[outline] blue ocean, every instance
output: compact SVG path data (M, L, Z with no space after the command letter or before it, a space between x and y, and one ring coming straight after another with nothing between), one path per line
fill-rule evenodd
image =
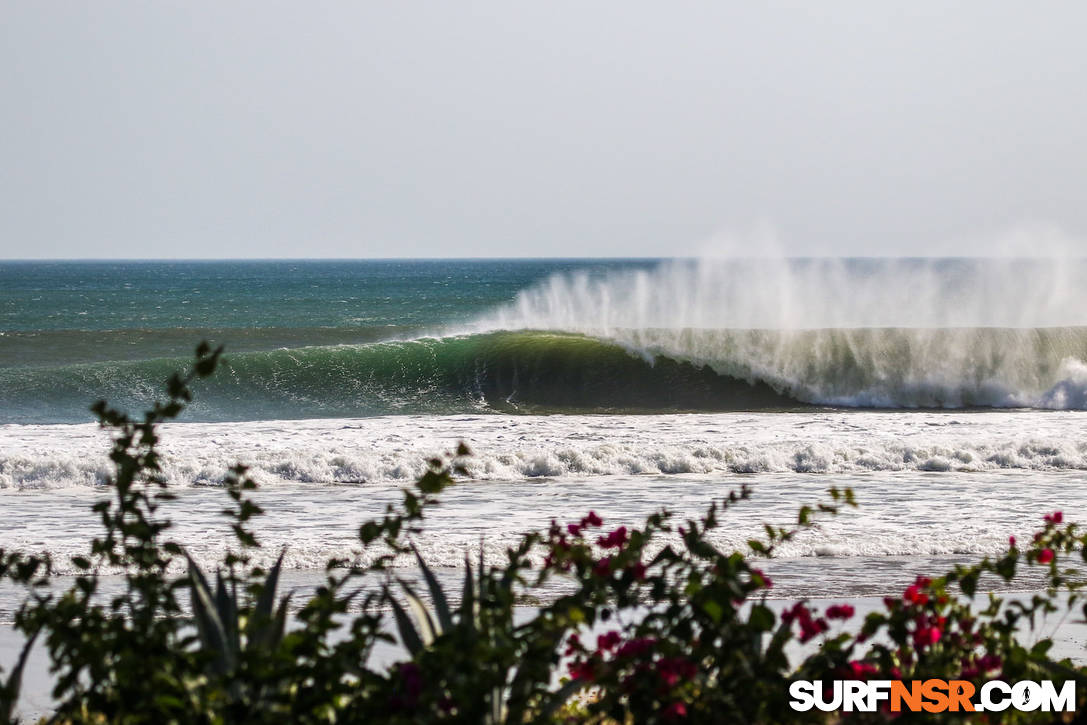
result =
M529 386L534 369L553 361L555 378L563 377L585 352L575 342L570 350L521 335L484 335L443 338L443 334L463 327L549 276L578 270L600 275L615 270L652 268L653 261L478 261L0 262L0 422L74 422L91 420L87 402L102 397L134 409L153 400L169 373L187 364L196 343L205 339L226 349L226 372L200 392L188 418L202 420L254 420L277 418L365 416L401 412L451 412L475 409L487 401L500 405L522 379ZM564 391L561 379L552 391L560 400L531 400L542 407L575 401L577 390Z

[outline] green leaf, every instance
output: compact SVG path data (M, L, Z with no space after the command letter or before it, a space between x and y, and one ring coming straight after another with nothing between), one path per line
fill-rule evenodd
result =
M359 533L359 539L365 546L377 540L381 534L381 529L378 523L372 520L366 522L360 526Z
M975 594L978 581L978 573L974 572L974 573L964 575L959 583L960 588L968 598L973 598Z
M752 607L749 617L749 622L752 627L759 631L764 632L771 631L775 625L776 619L774 614L770 608L761 604L757 604Z
M237 603L232 593L227 589L226 584L220 572L217 572L216 577L217 582L216 591L216 609L226 637L226 646L231 652L240 653L241 648L240 641L240 634L238 630L238 620Z
M465 553L465 571L460 610L460 626L466 628L470 631L474 629L475 586L473 580L473 573L467 550Z
M426 564L416 546L412 542L411 549L415 554L430 592L438 622L439 633L443 631L450 631L453 627L453 622L447 599L439 582L427 564Z
M205 649L214 655L212 660L219 672L224 675L233 670L235 663L232 652L227 647L228 640L224 626L219 618L215 602L206 578L195 562L188 555L190 590L192 594L192 606L199 637Z
M286 627L287 612L291 595L289 592L281 601L271 625L266 628L258 639L258 643L268 649L273 649L278 646L283 639Z
M404 591L410 609L415 618L418 631L424 644L428 646L433 643L441 631L434 621L424 602L420 599L406 582L398 580Z
M421 638L402 607L386 588L385 597L392 609L401 641L410 654L414 656L423 650L423 644Z
M273 567L270 570L264 582L255 606L255 611L258 616L267 620L272 617L272 611L275 601L279 575L286 550L282 551Z
M713 600L707 600L701 605L703 610L708 614L715 624L719 624L723 616L723 609L719 603Z

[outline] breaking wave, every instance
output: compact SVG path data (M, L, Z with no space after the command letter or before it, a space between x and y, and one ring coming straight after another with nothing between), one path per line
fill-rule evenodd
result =
M478 412L532 413L787 410L809 406L895 408L1026 407L1049 409L1087 409L1087 327L1030 329L682 330L650 329L613 331L608 339L562 332L504 331L449 337L234 354L214 379L201 383L189 416L193 420L241 420ZM136 411L156 397L170 373L187 363L181 357L149 360L94 363L41 368L0 369L0 419L4 422L72 422L90 419L86 404L99 396Z

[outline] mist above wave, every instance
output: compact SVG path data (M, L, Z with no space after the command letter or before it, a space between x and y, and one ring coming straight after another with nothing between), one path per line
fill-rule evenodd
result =
M875 327L922 328L983 327L1031 328L1087 325L1087 259L713 259L666 261L654 268L613 270L596 274L585 271L560 273L519 293L514 301L480 320L480 327L507 329L557 329L593 333L643 329L817 329Z
M961 407L966 406L1080 408L1087 405L1087 262L1080 259L881 259L719 260L669 261L651 270L631 269L593 275L585 272L559 274L520 293L514 301L480 320L475 329L537 329L579 333L613 341L652 361L660 356L707 366L720 374L769 385L778 393L809 403L866 407Z

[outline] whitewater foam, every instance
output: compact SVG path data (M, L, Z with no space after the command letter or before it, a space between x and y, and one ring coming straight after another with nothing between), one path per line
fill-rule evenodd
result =
M775 473L812 473L825 474L893 471L1087 470L1087 414L1038 412L953 414L829 413L812 414L775 413L637 416L395 416L349 420L268 421L243 423L180 423L164 427L165 477L178 487L216 485L236 461L245 462L261 485L292 483L359 485L409 481L423 472L423 460L464 440L475 452L468 465L471 476L479 480L510 481L644 475ZM101 486L108 471L106 435L91 425L7 426L0 427L0 487L18 490Z

